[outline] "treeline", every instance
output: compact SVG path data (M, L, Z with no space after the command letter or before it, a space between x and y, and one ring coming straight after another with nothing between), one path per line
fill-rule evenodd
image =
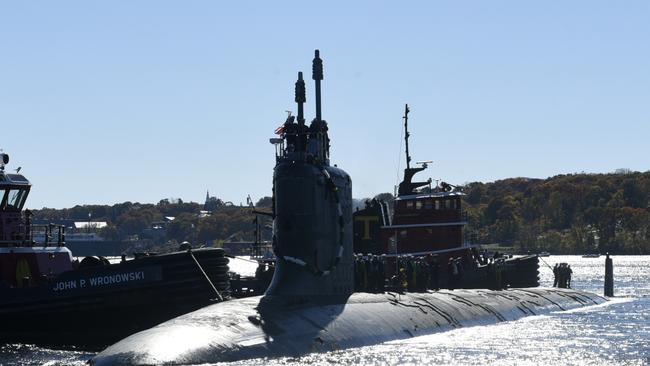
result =
M482 243L498 243L515 246L522 252L533 252L546 251L559 254L603 253L628 254L650 254L650 172L641 173L623 170L610 174L581 174L561 175L542 180L538 179L516 178L487 183L470 183L463 187L465 194L465 206L469 221L466 233L471 241Z
M64 209L55 209L45 208L38 210L32 210L35 219L53 220L68 219L79 221L106 221L107 226L99 230L99 234L106 239L127 241L137 238L141 245L143 240L149 242L148 249L168 249L177 247L178 242L188 241L196 245L213 244L220 241L229 240L253 241L255 228L253 221L255 216L249 206L236 206L213 197L207 203L185 202L179 199L174 200L164 199L155 204L125 202L113 205L81 205ZM271 233L267 216L260 216L262 239L269 240ZM257 201L256 207L262 209L271 207L271 199L267 197ZM164 236L157 235L152 231L154 224L158 224Z
M620 171L610 174L581 174L561 175L545 179L512 178L489 183L470 183L460 188L465 192L464 206L468 219L466 236L469 242L487 244L496 243L513 247L518 251L531 253L545 251L557 254L609 253L616 254L650 254L650 173ZM106 221L109 225L99 233L107 239L122 240L145 233L155 222L164 222L167 216L175 219L166 222L165 236L152 239L155 245L172 247L185 240L199 245L227 240L254 240L254 215L250 207L243 207L211 197L207 204L174 200L162 200L156 204L145 204L128 202L112 205L87 205L58 210L46 208L32 211L37 219L70 219L87 222L89 215L93 221ZM260 215L262 239L271 240L270 218ZM271 197L264 197L255 204L257 208L270 209ZM385 193L377 196L390 202L392 195ZM355 200L355 205L362 205L365 200Z

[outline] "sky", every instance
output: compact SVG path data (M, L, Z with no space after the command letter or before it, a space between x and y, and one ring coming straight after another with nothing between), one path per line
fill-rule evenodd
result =
M517 177L542 177L579 172L606 173L620 168L649 171L650 98L650 1L432 1L410 2L382 1L236 1L138 1L17 1L0 3L0 147L12 157L8 170L18 168L34 184L27 206L63 208L81 204L112 204L126 201L155 203L167 197L202 202L206 192L236 204L271 194L274 147L268 143L275 129L286 119L286 110L296 111L292 93L298 70L307 76L306 120L314 118L313 82L310 74L314 48L319 48L324 62L323 115L330 128L332 161L353 176L353 196L361 198L392 191L404 162L401 119L405 103L410 104L410 148L413 161L434 161L418 178L441 179L453 184Z

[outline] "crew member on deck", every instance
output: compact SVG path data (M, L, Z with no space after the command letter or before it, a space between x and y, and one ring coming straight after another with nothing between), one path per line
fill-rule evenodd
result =
M429 284L428 288L436 291L440 289L439 282L439 270L438 255L432 255L430 260L428 264L429 274Z

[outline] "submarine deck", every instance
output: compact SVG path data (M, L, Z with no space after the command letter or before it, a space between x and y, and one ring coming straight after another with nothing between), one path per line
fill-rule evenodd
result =
M326 304L310 302L287 302L287 298L269 297L252 297L216 304L176 318L145 331L133 335L108 348L91 360L92 365L121 365L196 364L233 361L264 357L298 356L313 352L319 352L363 346L439 332L455 328L514 320L524 317L603 303L606 299L594 294L568 289L546 288L527 288L498 291L486 290L462 290L399 294L393 293L374 294L355 293L342 303Z

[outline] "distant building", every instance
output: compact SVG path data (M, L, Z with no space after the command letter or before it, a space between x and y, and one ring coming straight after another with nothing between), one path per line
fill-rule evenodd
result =
M76 236L83 234L87 235L92 233L97 234L97 230L104 228L108 226L107 222L101 221L76 221L68 219L36 219L31 223L36 226L40 226L51 225L49 224L64 226L66 231L67 240L74 240Z
M107 240L99 234L99 230L108 226L108 223L103 221L77 221L66 219L50 220L52 219L36 219L32 221L34 225L47 225L51 224L64 226L66 235L65 237L66 245L72 252L74 256L90 256L94 255L111 256L121 255L122 250L120 241ZM37 242L44 242L45 234L43 231L35 231L32 235Z
M223 242L223 248L227 254L235 256L247 255L251 255L254 244L254 242L244 241L240 241L232 242L234 241Z
M152 240L158 242L164 241L166 237L167 231L169 224L176 218L171 216L167 216L162 219L164 220L156 221L152 222L149 228L147 228L142 231L140 236L143 238Z
M48 224L59 225L64 226L66 230L67 233L76 229L75 225L75 221L70 219L34 219L33 221L32 219L32 224L37 225L50 225Z
M206 198L204 203L203 210L204 211L212 212L215 211L218 207L223 206L226 204L220 199L214 196L210 196L208 191L206 191ZM229 204L232 205L232 203Z
M223 248L227 254L235 256L249 256L259 258L271 258L274 256L271 243L267 241L257 244L255 242L247 241L227 241L223 243Z
M85 231L95 230L103 228L107 226L107 222L93 221L74 221L74 226L76 230L87 230Z

